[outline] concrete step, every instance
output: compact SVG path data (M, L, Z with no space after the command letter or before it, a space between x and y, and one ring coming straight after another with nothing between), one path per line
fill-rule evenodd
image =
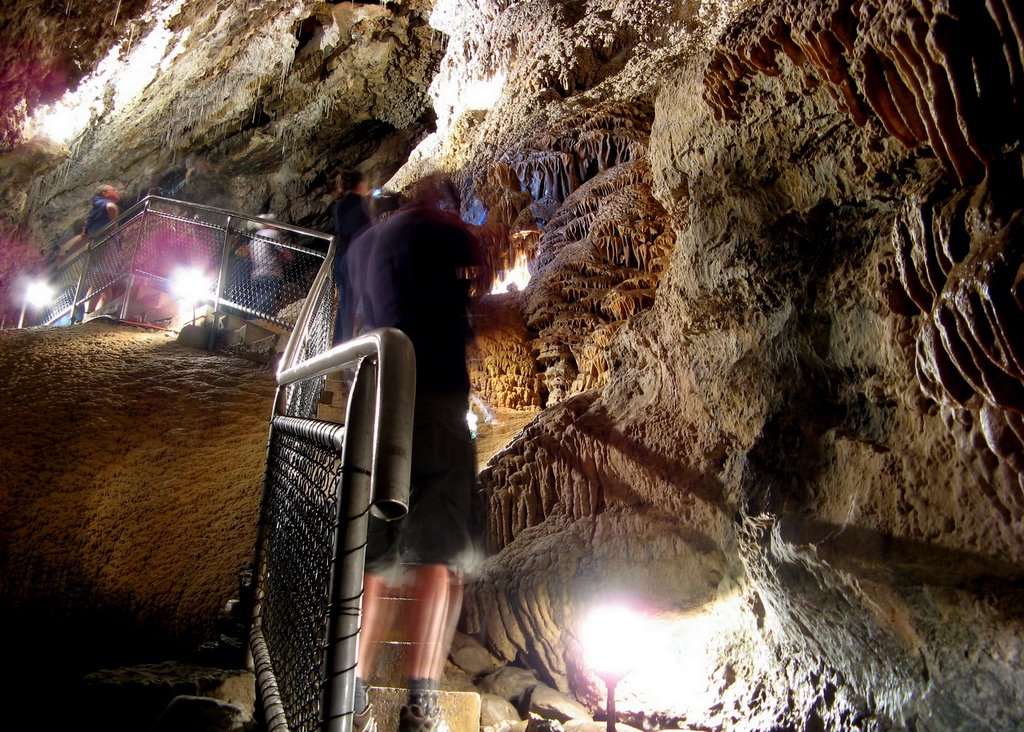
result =
M478 732L480 721L480 695L474 692L441 690L438 695L438 708L441 721L437 732ZM380 732L397 732L400 708L405 704L408 692L405 688L372 686L369 691L369 699L374 709L374 716Z

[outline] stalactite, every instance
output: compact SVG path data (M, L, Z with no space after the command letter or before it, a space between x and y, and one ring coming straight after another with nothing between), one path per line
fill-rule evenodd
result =
M873 0L832 0L825 9L806 3L770 3L758 7L759 16L717 47L705 71L705 99L719 120L737 120L751 78L758 74L779 75L779 51L807 76L821 78L841 109L859 126L876 119L884 131L908 147L926 143L960 182L978 182L1003 145L1013 140L1024 118L1024 66L1018 10L1009 2L892 4Z
M914 355L916 373L923 394L943 409L955 410L985 424L985 440L962 440L962 449L990 451L993 457L978 460L979 465L995 464L996 468L986 468L986 479L993 487L990 493L1001 509L1015 514L1024 511L1024 453L1020 446L1021 415L1024 411L1024 337L1018 324L1024 316L1024 302L1020 289L1021 263L1024 257L1024 210L1009 210L992 196L988 180L975 189L954 189L938 177L924 181L922 193L912 198L894 224L893 239L898 277L907 295L919 307ZM993 182L994 189L1022 186L1020 170L1010 170ZM1015 475L1013 491L994 470L1000 465ZM950 424L958 430L964 430L962 418Z

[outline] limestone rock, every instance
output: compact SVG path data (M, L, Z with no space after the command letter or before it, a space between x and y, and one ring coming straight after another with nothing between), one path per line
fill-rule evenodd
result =
M520 722L520 716L515 706L505 698L491 693L481 694L481 719L480 724L481 728L496 728L503 723Z
M472 677L476 678L495 671L502 667L504 663L492 654L475 639L465 634L457 633L451 649L449 655L452 662Z
M484 692L500 697L514 704L518 704L522 700L529 689L538 683L535 674L529 670L515 667L507 666L488 674L478 681L477 686Z
M251 715L238 706L211 698L182 695L174 698L152 728L153 732L248 732L258 728Z
M488 501L489 562L467 587L463 622L500 660L530 667L512 695L542 682L597 709L603 692L583 658L578 624L592 605L623 595L642 603L675 659L663 676L622 680L620 717L641 726L758 730L1021 729L1022 653L1020 586L1024 556L1021 294L1021 143L1024 85L1019 3L870 0L487 2L405 0L383 3L122 2L117 17L20 0L2 8L0 149L11 151L0 193L5 260L32 269L81 216L92 186L107 178L133 193L158 180L180 181L189 158L207 156L242 207L272 206L284 219L324 228L333 168L354 165L400 188L433 168L452 173L483 249L476 293L488 292L485 280L526 260L531 284L483 300L471 380L483 400L524 410L530 421L508 444L488 447L481 483ZM95 462L78 430L53 450L55 430L37 427L40 414L90 431L144 437L154 420L147 406L117 403L137 381L166 398L213 390L203 368L169 386L117 370L118 380L70 378L61 361L24 348L19 335L3 339L5 466L14 479L4 495L4 599L44 591L74 609L111 597L116 615L179 631L207 624L205 609L221 604L250 542L254 503L220 483L193 500L166 475L167 453L117 442ZM66 146L9 147L31 110L56 97L60 71L89 94L98 119ZM214 589L199 591L168 556L139 548L185 541L162 514L138 510L162 500L231 517L231 529L189 514L217 537L193 573ZM50 410L43 382L62 382L69 400ZM262 452L245 429L246 481ZM161 432L179 449L196 427ZM5 264L1 287L12 288L22 272ZM96 485L122 485L116 507ZM94 71L108 50L114 78ZM45 519L58 505L77 521ZM67 567L69 542L81 566Z
M545 719L563 722L570 720L590 720L591 714L588 709L569 696L543 684L538 684L528 689L520 703L520 709L523 716L530 716L535 715Z

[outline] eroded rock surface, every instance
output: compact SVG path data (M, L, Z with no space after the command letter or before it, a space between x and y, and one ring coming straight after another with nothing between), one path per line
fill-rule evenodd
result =
M167 20L183 50L163 56L174 74L145 88L132 110L85 134L60 168L60 150L21 147L1 160L21 177L0 187L0 194L41 248L69 224L90 185L112 175L123 185L139 185L195 152L211 156L246 205L268 203L293 221L317 222L332 165L353 163L388 175L418 145L391 183L399 187L437 166L455 175L465 218L479 228L486 276L529 261L533 278L525 290L484 298L473 365L474 390L494 409L543 410L483 469L491 559L469 587L464 623L500 661L524 664L545 682L599 710L604 691L583 657L578 627L591 605L623 595L639 599L670 633L673 689L664 698L626 676L620 706L638 722L728 730L1018 730L1024 723L1022 581L1024 346L1020 343L1022 18L1021 3L889 0L761 1L423 2L258 4L243 17L237 4L186 3ZM20 182L34 172L41 182L28 193Z

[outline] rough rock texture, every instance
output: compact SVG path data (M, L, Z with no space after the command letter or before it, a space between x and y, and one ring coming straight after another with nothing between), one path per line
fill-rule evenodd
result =
M5 649L11 669L19 665L22 681L45 669L53 684L73 684L99 666L193 657L201 643L217 641L218 621L227 602L239 596L240 574L251 565L274 380L268 370L253 363L178 345L168 334L92 322L80 327L0 331L0 430L2 527L0 531L0 608L11 633ZM32 714L33 705L22 699L13 712Z
M89 196L100 181L116 184L130 203L154 186L173 188L201 158L209 162L236 208L255 213L268 207L285 220L329 229L327 206L337 170L358 165L372 176L371 184L382 183L396 170L429 123L427 88L444 50L443 37L428 27L425 16L431 3L421 0L388 3L248 2L209 3L202 0L158 0L129 21L121 39L99 65L99 71L76 88L84 132L70 141L59 158L20 175L7 175L0 189L5 219L44 251L52 252L87 212ZM52 62L94 64L95 57L82 58L77 48L61 49L59 35L51 45L46 33L24 31L21 20L10 27L45 45ZM30 93L31 83L20 76L3 87L26 90L24 99L34 108L41 97ZM3 146L23 157L26 143L14 137Z
M1015 730L1023 727L1024 562L1024 346L1021 342L1021 119L1024 94L1024 6L1017 0L692 0L493 0L322 4L212 3L180 2L164 22L184 45L163 55L173 72L145 89L128 114L111 113L71 147L63 167L50 146L25 142L0 159L3 169L23 171L0 188L21 240L42 248L78 215L89 186L106 177L140 187L193 152L210 156L248 207L267 202L293 221L318 221L332 159L390 173L413 143L420 143L391 183L400 186L437 167L455 174L465 218L480 227L486 271L495 275L527 259L534 278L524 291L484 298L474 356L473 387L493 408L544 409L483 469L492 557L468 590L464 626L500 659L525 665L540 679L598 709L604 690L584 659L578 628L591 605L626 595L645 607L666 638L651 656L667 657L667 694L640 667L620 682L621 706L637 723L720 730Z

